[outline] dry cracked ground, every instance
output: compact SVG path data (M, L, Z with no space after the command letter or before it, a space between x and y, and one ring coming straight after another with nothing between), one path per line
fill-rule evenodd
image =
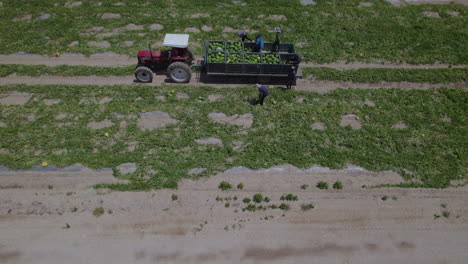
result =
M288 165L258 170L237 167L220 174L197 180L183 180L176 191L168 189L144 192L115 192L91 189L92 184L120 182L110 169L93 170L77 164L66 168L44 167L14 171L0 166L0 263L260 263L411 263L415 264L466 263L468 256L468 204L468 188L428 189L396 188L362 188L382 184L396 184L404 181L401 176L393 172L371 172L352 165L342 171L320 167L301 169ZM0 78L0 83L47 83L57 77L10 77ZM222 113L212 113L210 118L218 122L242 122L237 125L248 127L251 123L249 116L227 116ZM254 211L245 210L244 198L252 198L256 194L269 197L271 201L258 203L262 209ZM344 115L341 125L359 129L360 125L352 115ZM231 183L234 188L224 191L217 187L223 180ZM298 201L283 201L280 197L291 193L298 197ZM123 172L131 172L134 168L132 164L123 164L118 168ZM330 184L328 191L315 187L321 180ZM343 182L343 189L335 190L331 186L336 181ZM159 117L165 113L154 113L141 117L149 119ZM282 210L271 206L283 204L289 205L289 210ZM204 168L193 168L192 174L200 173ZM219 100L223 95L212 95L211 100ZM323 124L317 123L313 129L323 129ZM120 81L126 84L130 81L125 77ZM206 144L217 144L208 138ZM110 84L121 83L112 78ZM83 84L84 80L76 79L77 84ZM95 85L96 80L85 77ZM89 124L93 127L107 124ZM244 185L242 189L237 187L240 182Z

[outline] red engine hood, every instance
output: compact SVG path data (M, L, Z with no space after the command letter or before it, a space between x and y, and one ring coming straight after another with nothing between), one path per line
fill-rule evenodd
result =
M152 54L152 57L161 57L162 52L160 51L151 51L151 55L150 56L150 51L148 50L139 50L137 56L140 57L150 57Z

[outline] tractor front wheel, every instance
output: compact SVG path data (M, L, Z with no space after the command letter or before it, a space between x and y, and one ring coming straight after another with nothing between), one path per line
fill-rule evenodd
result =
M175 62L171 64L170 64L167 69L167 75L173 82L178 83L187 83L190 81L191 77L191 71L190 66L182 62Z
M147 83L151 83L153 78L153 72L148 67L140 66L141 67L137 67L134 73L134 74L136 78L139 82Z

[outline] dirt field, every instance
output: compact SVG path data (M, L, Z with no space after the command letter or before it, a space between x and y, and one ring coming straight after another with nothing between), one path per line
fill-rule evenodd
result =
M236 168L219 175L195 181L185 179L177 190L163 190L147 192L116 192L98 191L88 188L86 184L113 181L112 171L93 172L79 166L69 170L12 172L4 169L0 172L0 263L145 263L425 263L465 263L468 258L468 225L467 188L447 189L367 189L360 186L402 181L400 176L391 172L370 172L354 167L339 171L317 167L305 170L285 165L261 171L253 171L243 168ZM245 205L241 199L260 193L271 198L270 204L278 204L282 195L293 192L300 200L289 202L291 210L268 209L264 211L246 212L241 210ZM320 190L314 186L321 180L331 183L340 178L344 186L343 190ZM224 180L236 185L242 181L244 190L234 189L222 192L217 185ZM104 209L103 216L93 216L93 210L99 207ZM312 203L316 207L306 211L301 210L301 205ZM177 194L179 199L172 201L171 194ZM231 201L216 201L222 198L230 197ZM310 185L306 190L299 188L304 184ZM443 217L444 212L448 212L448 217Z
M396 184L404 181L401 176L393 172L371 172L352 166L344 170L331 170L321 167L301 169L286 165L255 171L244 168L235 168L218 175L198 180L183 180L177 190L161 190L146 192L112 192L90 188L92 184L118 182L110 169L96 171L77 165L63 169L51 167L12 171L0 166L0 263L192 263L404 263L421 264L466 263L468 258L468 204L468 186L448 189L362 188L382 184ZM9 76L0 79L0 85L24 83L29 84L133 84L132 77L68 77L46 76L37 77ZM11 57L1 55L0 63L92 65L109 65L109 58L59 58ZM296 89L310 91L325 92L340 88L396 88L407 89L408 83L361 84L340 82L319 82L300 80ZM270 197L272 201L261 205L278 205L284 202L290 205L290 210L271 209L251 212L241 210L247 205L242 200L257 193ZM320 181L326 181L329 185L338 180L343 181L343 190L321 190L314 186ZM217 187L222 180L233 184L233 189L223 192ZM129 59L111 57L112 65L129 65ZM282 202L279 197L290 193L298 196L298 201ZM440 86L427 84L411 84L412 89L427 89ZM152 85L166 84L164 76L157 76ZM240 85L224 83L212 85L218 87L235 87ZM92 215L96 208L103 208L102 216ZM466 83L450 84L458 88L468 88ZM357 67L336 63L335 68ZM235 187L242 182L245 187L241 190ZM315 205L313 209L301 208L311 204ZM200 85L195 78L190 85ZM445 65L423 67L447 67ZM171 199L174 193L178 199Z

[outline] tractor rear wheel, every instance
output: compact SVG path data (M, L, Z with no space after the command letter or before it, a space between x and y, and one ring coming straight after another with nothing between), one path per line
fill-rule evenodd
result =
M140 66L141 67L137 67L134 73L135 76L138 81L145 83L151 83L153 78L153 72L148 67Z
M190 81L191 77L191 71L190 66L182 62L175 62L171 64L170 64L167 69L167 75L173 82L178 83L186 83Z
M194 59L194 55L191 49L189 47L187 50L188 55L187 64L189 65L193 62L195 58Z

